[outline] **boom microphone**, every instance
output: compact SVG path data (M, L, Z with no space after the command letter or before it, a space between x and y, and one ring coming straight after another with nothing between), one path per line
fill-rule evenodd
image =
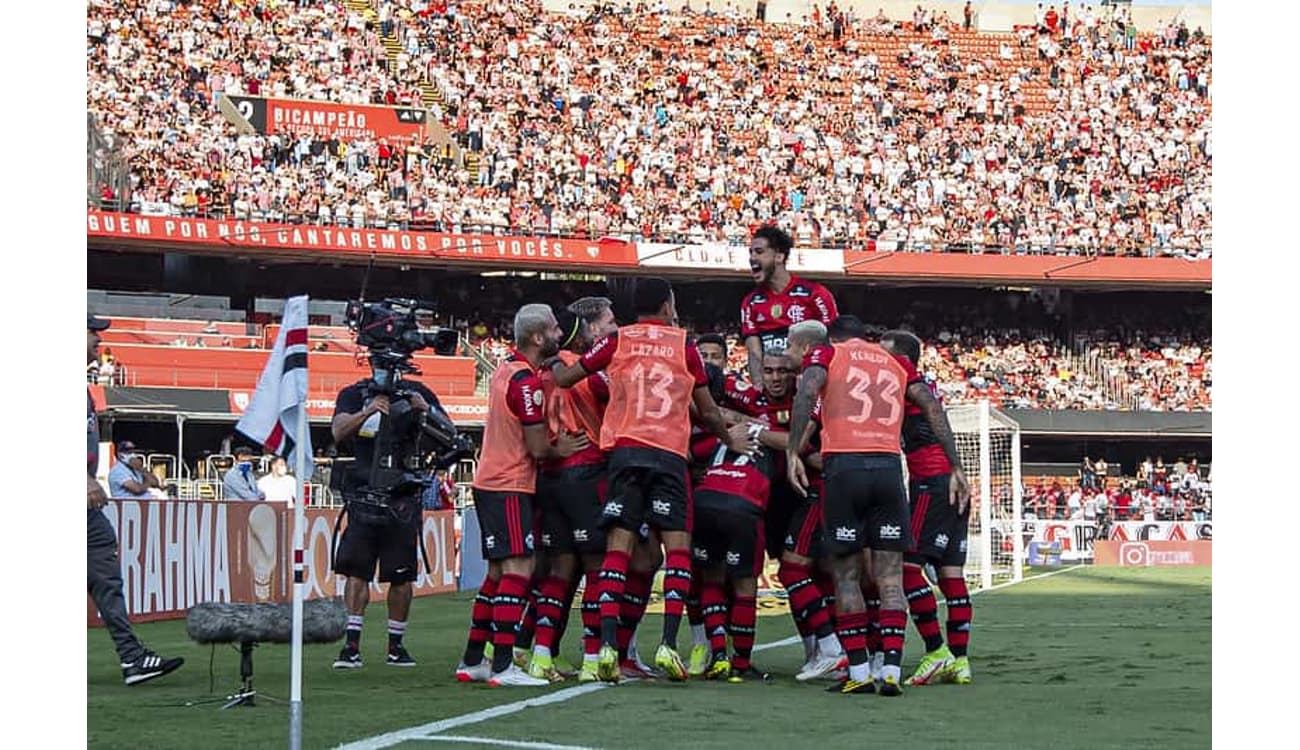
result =
M292 604L256 603L220 603L210 602L197 605L188 609L186 627L189 638L201 644L218 643L290 643L292 636ZM346 610L340 598L323 598L303 602L303 643L329 643L338 641L344 634L347 616Z

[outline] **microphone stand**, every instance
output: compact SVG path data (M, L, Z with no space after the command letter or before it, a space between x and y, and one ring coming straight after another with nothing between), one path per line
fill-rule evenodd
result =
M236 692L223 697L189 701L183 704L187 707L223 702L220 710L225 710L237 706L247 706L252 707L257 705L256 700L259 695L253 684L253 650L258 644L252 641L240 641L240 673L241 683ZM285 700L261 693L261 698L274 703L284 704Z

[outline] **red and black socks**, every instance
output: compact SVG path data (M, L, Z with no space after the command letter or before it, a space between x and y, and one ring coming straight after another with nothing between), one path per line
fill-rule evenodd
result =
M610 550L606 554L600 573L598 599L600 611L601 640L603 644L616 647L619 622L624 592L628 581L629 553L617 550Z
M486 576L474 600L471 612L471 621L467 645L462 662L467 666L475 666L481 662L487 642L492 638L494 598L499 581L490 576Z
M757 609L755 597L746 597L736 596L732 604L729 628L732 640L734 655L731 662L733 667L738 670L744 670L750 667L755 635Z
M701 599L706 631L708 636L710 650L715 658L725 658L727 646L727 621L728 617L726 597L722 584L718 583L707 582L702 584Z
M692 562L690 552L686 547L667 550L665 562L663 587L664 593L664 623L663 642L676 650L678 633L686 602L690 593L692 576L691 572Z
M948 612L947 627L947 635L950 651L957 657L967 656L972 614L971 602L965 579L961 577L941 578L940 588L946 599Z
M547 656L552 655L556 649L558 638L559 628L564 616L564 605L569 585L566 579L551 576L542 581L535 602L536 616L535 649Z
M932 652L942 647L944 643L938 620L937 601L932 589L920 568L906 563L903 568L903 582L905 595L913 622L924 641L927 653Z
M493 601L493 643L494 647L492 672L497 673L502 672L511 665L517 634L516 630L528 601L529 578L513 574L503 574L500 579Z

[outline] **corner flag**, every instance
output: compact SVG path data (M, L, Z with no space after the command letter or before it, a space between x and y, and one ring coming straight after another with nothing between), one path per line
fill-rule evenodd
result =
M297 465L295 449L302 447L309 462L313 453L309 433L298 434L298 410L306 408L308 390L307 343L308 296L291 297L286 303L281 325L270 357L260 377L250 404L236 426L236 430L278 455L286 457L291 468Z

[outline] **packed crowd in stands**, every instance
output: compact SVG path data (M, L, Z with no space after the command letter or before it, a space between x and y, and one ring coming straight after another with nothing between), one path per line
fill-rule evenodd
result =
M88 9L88 110L131 165L131 210L310 223L707 241L744 240L755 223L776 219L804 245L1008 252L1207 256L1211 255L1211 45L1201 30L1171 23L1137 31L1116 8L1091 4L1010 34L973 33L964 22L920 10L912 19L858 18L831 5L785 23L755 22L721 1L681 13L639 4L548 15L537 0L375 0L372 20L341 2L322 0L270 3L227 0L92 0ZM426 143L404 150L386 142L240 134L217 111L217 97L235 94L419 106L422 83L435 91L424 104L463 147L461 159ZM382 42L386 30L402 49L389 61Z
M1050 289L1024 293L952 288L928 294L914 289L832 285L841 310L859 315L874 335L899 326L914 331L924 342L921 370L949 404L969 403L984 397L1000 408L1057 409L1115 409L1153 411L1210 411L1212 406L1211 304L1202 294L1154 295L1142 291L1111 294L1075 293L1069 299L1071 324L1066 324L1059 295ZM439 303L442 324L463 332L461 355L475 354L490 364L509 355L512 336L512 312L523 298L561 307L582 296L610 294L604 283L458 276ZM739 334L738 304L749 286L743 282L715 281L677 284L678 311L684 325L694 334L720 333L731 342L731 369L744 372L747 359ZM131 361L108 344L88 373L91 382L120 385ZM312 326L312 350L356 351L347 328ZM119 332L115 335L154 336L173 345L192 346L196 338L212 337L209 347L232 337L210 322L201 334ZM269 347L269 333L255 326L249 335L238 337L237 347Z
M1023 506L1026 519L1104 521L1212 521L1212 482L1210 472L1194 457L1187 461L1179 455L1174 463L1166 464L1160 455L1153 461L1148 455L1130 476L1118 476L1102 457L1094 461L1086 456L1076 477L1030 477L1024 482Z

